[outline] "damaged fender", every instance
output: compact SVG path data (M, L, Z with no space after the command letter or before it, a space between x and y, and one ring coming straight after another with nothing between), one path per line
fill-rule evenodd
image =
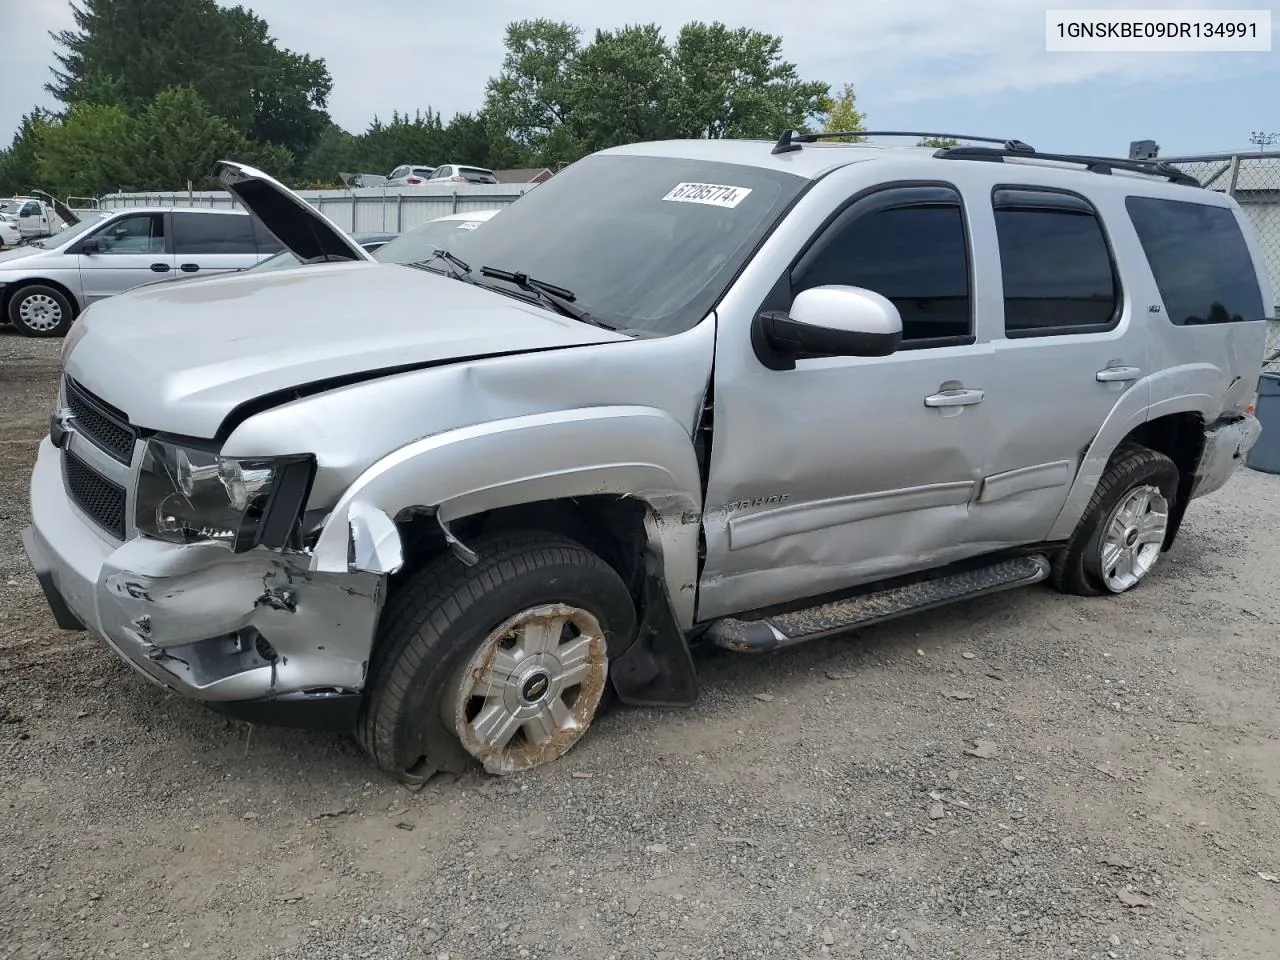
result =
M320 573L339 573L402 562L397 535L394 541L386 525L410 508L432 509L443 526L464 517L499 508L579 496L610 494L641 499L650 507L645 537L651 554L658 558L675 619L683 630L693 623L701 497L700 477L689 433L668 413L648 406L603 406L533 414L460 428L415 440L371 465L343 494L325 522L312 554L311 569Z

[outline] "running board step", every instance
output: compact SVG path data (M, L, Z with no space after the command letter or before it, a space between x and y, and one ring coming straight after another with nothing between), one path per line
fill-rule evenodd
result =
M1037 554L1010 559L985 567L891 588L841 601L837 601L757 620L726 618L713 622L704 636L717 646L739 652L764 652L948 604L953 602L1043 581L1049 576L1050 564L1045 556Z

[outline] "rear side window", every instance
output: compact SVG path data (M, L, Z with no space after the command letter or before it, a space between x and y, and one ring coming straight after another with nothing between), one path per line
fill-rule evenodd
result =
M250 217L242 214L207 214L175 212L173 216L173 224L175 251L178 255L211 254L258 254Z
M852 285L877 292L894 303L902 317L904 346L934 346L968 337L972 333L967 235L959 195L949 187L901 187L887 189L855 203L843 216L837 219L798 264L792 279L792 293L823 285Z
M1177 325L1196 325L1260 320L1265 316L1264 304L1255 269L1238 222L1230 209L1191 202L1131 196L1125 203L1149 263L1170 321Z
M996 189L993 202L1002 270L1006 336L1021 337L1101 331L1111 328L1119 316L1120 291L1110 251L1100 222L1092 206L1076 195L1029 189Z

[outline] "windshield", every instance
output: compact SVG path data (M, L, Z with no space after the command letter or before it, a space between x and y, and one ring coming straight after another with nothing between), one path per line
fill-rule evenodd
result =
M405 264L418 263L428 260L436 249L451 249L459 236L465 236L480 229L487 222L483 219L452 219L448 220L433 220L412 229L389 241L373 252L373 257L380 262Z
M500 227L457 232L448 249L478 272L484 266L513 271L573 291L575 305L593 316L622 329L670 335L693 327L712 308L742 264L807 184L806 180L791 174L744 165L645 156L599 155L580 160L502 210ZM482 280L505 292L517 289L502 281ZM379 260L398 240L378 251Z
M17 200L5 198L0 200L0 214L4 214L16 216L23 202Z
M300 263L298 259L291 251L285 250L249 268L244 272L263 272L296 266Z
M42 241L35 241L42 246L56 244L61 245L69 241L93 228L101 225L104 219L104 215L95 215L87 212L78 223L72 224L57 232L53 236Z

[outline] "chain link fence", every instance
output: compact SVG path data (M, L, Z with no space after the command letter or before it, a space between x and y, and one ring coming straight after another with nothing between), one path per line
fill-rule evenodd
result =
M1166 162L1195 177L1208 189L1226 193L1235 199L1252 225L1256 243L1263 259L1271 287L1265 294L1270 298L1265 305L1268 311L1268 334L1264 358L1266 369L1280 372L1280 152L1260 152L1169 158Z

